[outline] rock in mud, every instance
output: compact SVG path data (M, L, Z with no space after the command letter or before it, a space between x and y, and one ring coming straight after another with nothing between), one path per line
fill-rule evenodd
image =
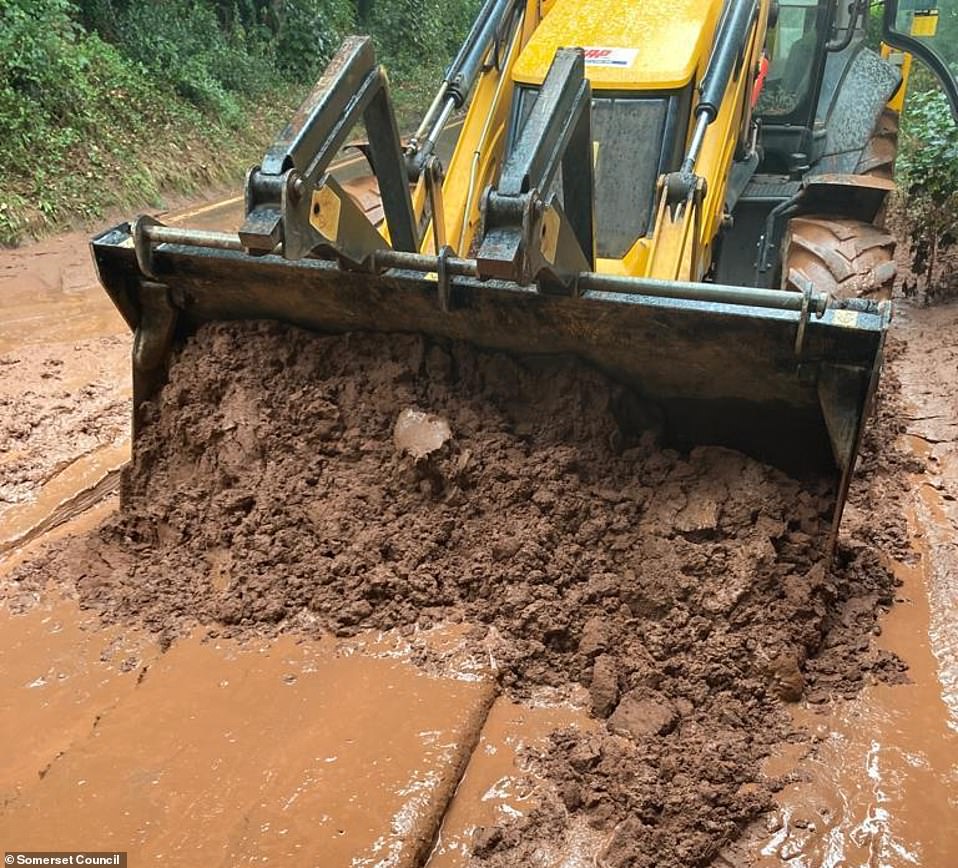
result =
M590 689L590 693L592 704L592 711L595 716L603 718L608 717L615 706L619 696L618 676L619 672L615 658L609 655L602 655L597 658L593 667Z
M607 648L609 641L609 627L607 619L600 617L594 617L587 620L583 628L579 644L579 653L584 656L590 657L600 653Z
M447 421L437 416L412 408L405 408L399 413L393 432L393 438L397 449L417 459L421 459L439 450L452 439L452 433Z
M676 708L662 695L645 696L642 692L631 692L622 698L608 722L609 730L613 733L639 739L656 735L666 735L674 729L678 719Z
M776 657L772 662L770 669L775 692L780 698L788 702L797 702L801 700L805 686L805 680L797 659L793 654L783 653Z

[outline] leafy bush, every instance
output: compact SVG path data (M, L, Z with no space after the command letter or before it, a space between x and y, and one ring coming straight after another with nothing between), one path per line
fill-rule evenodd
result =
M96 38L85 38L68 16L69 6L66 0L46 0L37 4L30 0L8 0L0 9L0 141L4 142L9 157L16 161L28 161L37 151L44 152L50 144L46 131L37 130L37 113L58 120L62 128L58 144L69 144L74 135L70 122L82 116L89 94L87 79L89 64L100 48Z
M896 166L902 207L913 258L912 269L930 288L939 280L943 255L958 242L958 136L947 99L939 89L910 92L903 119L901 137L901 149Z
M470 25L479 0L261 0L0 0L0 243L14 242L26 232L101 215L108 206L128 207L158 201L161 189L191 190L197 185L241 176L324 67L346 33L357 30L357 14L377 41L379 57L389 63L404 126L430 97L440 71Z
M124 126L137 127L137 114L129 110L132 103L150 104L151 96L113 48L79 27L70 16L71 8L67 0L6 0L0 8L0 237L15 236L24 206L38 210L43 215L53 218L69 198L71 190L85 181L84 173L98 168L105 153L123 145L115 122L122 118Z
M311 83L318 77L346 34L354 29L353 4L348 0L285 0L279 15L273 25L276 29L275 42L275 55L277 67L284 76L303 83Z
M0 243L16 242L24 233L101 216L107 206L139 207L159 200L161 189L189 190L200 184L235 176L256 157L264 138L258 111L247 101L238 109L257 121L228 132L222 115L214 108L205 111L180 96L167 82L93 32L88 32L76 18L76 9L66 0L0 0ZM293 101L281 90L275 117L262 120L272 134Z
M201 108L206 108L233 119L238 119L238 105L222 80L223 73L231 69L231 63L238 62L240 69L228 73L236 90L247 87L246 58L241 51L231 51L210 7L196 6L190 11L188 0L170 0L168 10L153 3L134 4L118 23L118 31L124 52L152 72L169 80L178 94Z
M441 69L458 49L480 6L479 0L388 0L374 0L367 22L368 30L376 41L379 59L388 66L393 77L400 79L415 77L424 68L434 72Z

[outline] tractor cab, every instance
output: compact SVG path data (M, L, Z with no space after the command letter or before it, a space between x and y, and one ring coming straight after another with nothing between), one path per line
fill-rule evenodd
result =
M878 52L869 37L869 5L867 0L856 0L849 4L832 0L780 0L774 5L768 24L765 51L767 73L758 90L755 114L762 124L763 171L793 175L803 174L850 173L861 171L860 158L883 108L901 86L902 50L922 59L937 75L955 107L958 103L955 75L958 70L958 1L950 0L886 0L881 39L899 51Z
M769 13L762 64L752 96L756 126L754 154L738 153L725 203L731 219L718 240L714 278L723 283L794 289L783 266L789 244L789 220L804 215L837 215L870 225L878 219L885 199L894 186L892 178L897 142L897 114L906 52L924 61L937 75L955 110L958 105L958 0L886 0L881 37L886 47L878 49L878 34L872 33L867 0L778 0Z

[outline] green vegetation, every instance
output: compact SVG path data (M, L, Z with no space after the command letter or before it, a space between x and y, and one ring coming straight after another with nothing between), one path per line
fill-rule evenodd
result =
M898 187L895 209L895 227L908 243L912 271L927 297L934 297L948 271L954 270L954 257L947 254L958 245L958 134L947 99L937 80L922 61L915 59L912 65L905 105L901 120L896 175ZM934 45L953 67L958 60L958 10L947 8L942 10ZM870 38L876 50L880 41L883 5L871 6L868 28ZM904 18L898 24L907 32L910 19ZM906 292L915 292L917 287L905 285ZM910 15L910 7L903 6L905 16Z
M900 210L910 246L913 273L923 282L927 295L933 297L949 261L946 254L958 244L958 136L947 99L938 88L915 89L908 94L901 132L901 145L897 164Z
M239 179L309 89L347 32L369 32L376 41L380 59L390 68L402 126L411 125L474 16L478 0L247 0L0 0L0 243L14 243L26 235L101 218L110 209L160 204L163 193L186 192Z

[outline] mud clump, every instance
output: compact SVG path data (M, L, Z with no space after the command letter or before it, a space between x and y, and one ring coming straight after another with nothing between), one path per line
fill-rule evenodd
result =
M595 733L557 732L551 750L531 760L556 788L536 812L505 827L479 832L476 855L496 865L536 864L542 845L570 823L581 821L608 833L603 865L703 865L768 805L777 782L762 778L758 762L792 732L781 703L808 694L841 695L892 664L879 654L858 662L848 650L866 648L877 608L892 602L891 576L861 550L845 552L841 573L829 572L823 560L831 500L829 483L800 483L736 452L703 446L686 455L658 447L642 422L656 418L634 395L570 359L512 358L410 336L317 336L273 323L208 325L189 341L171 365L169 383L144 413L145 424L134 461L123 477L120 514L19 575L22 584L68 575L82 602L109 620L134 619L170 639L200 622L234 632L292 629L350 635L362 630L470 621L476 649L495 660L502 687L519 697L581 684L603 726Z

